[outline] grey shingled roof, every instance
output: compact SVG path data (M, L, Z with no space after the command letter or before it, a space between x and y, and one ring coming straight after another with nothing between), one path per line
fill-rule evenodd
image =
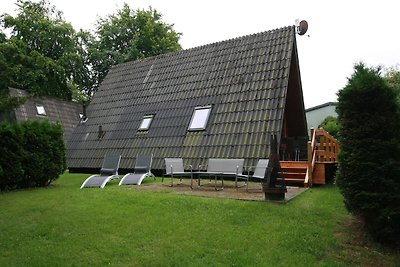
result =
M88 121L76 128L69 142L67 155L70 169L79 168L99 168L105 154L122 154L121 168L129 169L133 168L136 154L153 154L153 169L164 169L164 157L183 157L186 164L191 164L196 167L200 164L205 164L208 158L245 158L248 165L254 165L259 158L266 158L269 154L269 136L273 133L281 135L290 70L292 62L298 64L294 26L278 29L181 51L117 65L111 69L87 109ZM187 131L195 107L211 105L213 108L205 131ZM144 115L154 115L149 131L137 131ZM105 134L102 139L97 138L100 124Z
M81 104L75 102L62 100L57 98L45 96L43 97L29 97L25 103L15 110L14 114L17 121L22 121L40 119L45 119L51 122L59 122L62 126L64 130L64 140L66 144L67 141L77 125L79 124L80 118L80 114L83 109ZM9 94L12 96L28 96L28 93L24 90L12 88L9 88ZM36 108L36 104L43 105L46 115L39 115Z

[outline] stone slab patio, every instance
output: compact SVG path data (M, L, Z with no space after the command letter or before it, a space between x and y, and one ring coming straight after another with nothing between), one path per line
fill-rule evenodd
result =
M216 191L215 188L214 182L209 182L203 179L200 187L197 186L197 181L193 181L193 189L190 188L190 181L184 180L180 185L176 179L174 182L174 186L171 187L169 181L163 184L159 183L145 183L139 186L126 186L127 189L144 191L161 192L167 190L177 194L186 195L206 197L214 198L233 199L249 201L260 201L265 202L265 196L262 190L261 183L249 183L248 191L246 191L246 187L235 188L233 181L224 181L224 189ZM267 201L270 202L276 202L285 203L304 192L309 188L288 186L284 201ZM220 180L217 184L217 188L221 187Z

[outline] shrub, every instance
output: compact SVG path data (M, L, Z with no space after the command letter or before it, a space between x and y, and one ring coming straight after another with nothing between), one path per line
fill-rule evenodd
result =
M28 121L20 123L3 123L0 127L0 190L6 190L18 188L35 187L39 187L46 186L58 177L66 168L66 164L65 147L63 139L63 132L62 127L58 124L52 124L47 121L42 120L38 121Z
M0 126L0 190L7 190L16 188L23 181L24 171L21 160L24 156L23 141L23 129L19 124L3 123Z
M49 122L41 120L37 120L33 121L28 121L23 124L24 132L24 141L25 155L24 159L25 175L27 177L31 184L30 186L46 186L59 177L59 175L63 173L66 168L66 164L65 147L63 139L63 132L62 127L58 124L50 124Z
M338 129L337 118L332 116L327 116L321 123L318 127L318 128L322 128L334 137L337 138L338 138Z
M341 151L339 157L339 167L337 177L337 183L344 197L347 209L354 214L360 216L364 221L366 230L377 240L384 243L396 243L400 238L400 212L399 208L400 200L400 169L399 165L400 159L400 136L399 132L400 126L399 108L396 103L396 93L385 84L379 73L379 69L367 68L361 63L355 66L355 71L348 83L338 94L339 103L337 107L339 127L339 136L341 144Z

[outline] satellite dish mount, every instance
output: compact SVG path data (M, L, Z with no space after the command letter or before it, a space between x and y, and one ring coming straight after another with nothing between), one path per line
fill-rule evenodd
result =
M301 20L303 21L300 21L296 27L297 31L297 33L301 36L305 34L307 32L308 28L308 22L305 20Z

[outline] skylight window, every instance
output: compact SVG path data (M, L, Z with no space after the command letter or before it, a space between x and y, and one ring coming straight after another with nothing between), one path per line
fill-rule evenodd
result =
M192 118L188 129L191 130L204 130L206 127L209 117L211 109L211 106L207 106L205 107L196 107L192 116Z
M138 130L148 130L152 121L154 116L152 115L147 115L149 116L144 116L144 117L140 125Z
M42 104L36 104L36 106L37 114L40 115L46 116L47 115L44 107Z

